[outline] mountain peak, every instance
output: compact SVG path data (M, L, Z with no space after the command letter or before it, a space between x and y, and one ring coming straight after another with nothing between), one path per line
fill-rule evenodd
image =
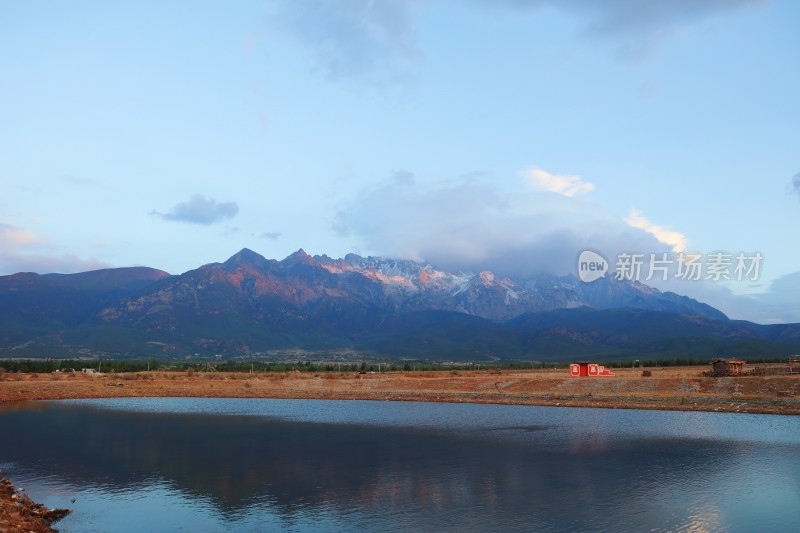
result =
M353 253L349 253L345 255L344 260L345 262L352 263L360 261L363 261L364 257L363 259L360 255Z
M305 252L302 247L295 252L290 255L283 260L282 263L291 265L299 263L308 264L316 264L317 262L314 258L310 256Z
M244 248L232 256L224 264L230 266L240 264L260 264L267 261L263 256L247 248Z
M288 257L305 258L309 258L310 256L305 252L303 248L299 248L299 249Z

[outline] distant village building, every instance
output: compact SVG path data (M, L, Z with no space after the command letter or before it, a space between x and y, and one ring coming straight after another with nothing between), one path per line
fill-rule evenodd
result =
M703 376L710 377L749 376L781 375L796 374L800 373L800 359L795 356L791 356L786 363L764 363L754 366L745 367L745 360L718 358L714 359L710 362L711 370L703 372Z
M744 367L745 361L741 360L733 359L716 358L711 361L712 371L703 374L716 377L723 376L736 376L745 375Z
M576 363L570 364L570 375L573 377L589 376L587 377L606 376L614 376L615 374L601 365L585 361L580 361Z

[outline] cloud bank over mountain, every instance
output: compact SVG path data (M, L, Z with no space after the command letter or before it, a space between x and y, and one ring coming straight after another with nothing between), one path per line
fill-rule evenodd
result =
M623 251L637 250L647 252L669 251L669 247L647 232L630 226L613 213L593 203L553 192L507 191L479 181L467 180L430 187L419 186L407 180L396 180L364 193L352 204L340 211L334 222L334 231L358 237L368 251L380 255L426 261L450 270L473 271L487 270L523 279L539 273L563 274L575 272L577 257L581 250L588 248L596 250L609 258Z
M689 296L718 308L733 318L743 318L763 323L800 322L800 315L790 310L790 302L800 298L800 286L798 274L787 275L755 294L737 294L735 283L708 281L705 274L698 280L680 280L671 273L665 281L656 275L648 279L650 257L667 258L674 266L677 254L689 245L689 237L666 226L656 225L637 209L622 217L593 202L567 195L569 188L561 188L560 193L533 191L522 187L510 192L481 178L470 177L429 187L416 183L410 172L404 171L378 187L364 192L353 202L340 210L331 225L337 234L354 237L362 243L362 251L381 256L425 261L450 271L477 272L486 270L519 280L530 279L541 273L563 275L577 272L577 258L582 250L589 249L600 253L611 263L609 275L614 275L614 263L619 253L644 253L640 280L661 290ZM575 176L572 185L589 182ZM522 172L523 184L529 183L528 174Z
M45 239L31 231L17 226L0 221L0 272L6 272L11 273L24 271L72 273L111 267L108 263L92 258L87 259L81 258L71 253L66 253Z

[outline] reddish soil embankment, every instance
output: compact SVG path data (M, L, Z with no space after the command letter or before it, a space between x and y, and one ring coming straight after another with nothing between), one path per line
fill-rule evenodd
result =
M71 512L66 509L49 509L43 505L35 503L26 495L16 490L13 485L8 479L0 477L0 532L7 533L25 532L46 533L57 531L50 526Z
M130 374L85 375L81 374L0 374L0 402L54 399L117 397L229 397L274 398L351 399L452 402L674 410L717 411L780 414L800 414L800 375L709 378L702 376L703 367L651 368L651 377L643 377L641 369L617 369L614 377L570 377L567 370L398 372L370 374L328 372L310 373L257 373L145 372Z

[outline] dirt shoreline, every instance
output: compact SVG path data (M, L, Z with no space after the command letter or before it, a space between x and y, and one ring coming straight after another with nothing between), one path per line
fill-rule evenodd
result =
M2 477L2 472L0 472L0 531L7 533L17 532L48 533L57 531L51 525L71 512L66 509L50 509L31 500L29 496L23 493L23 489L17 490L9 479Z
M313 373L252 373L148 372L98 375L72 374L0 374L0 403L35 400L130 397L212 397L346 399L473 403L579 407L733 412L800 415L800 375L756 376L712 378L702 377L703 367L650 368L652 376L643 378L641 369L617 369L616 376L602 378L570 377L565 370L532 370L401 372L368 374L327 372Z

